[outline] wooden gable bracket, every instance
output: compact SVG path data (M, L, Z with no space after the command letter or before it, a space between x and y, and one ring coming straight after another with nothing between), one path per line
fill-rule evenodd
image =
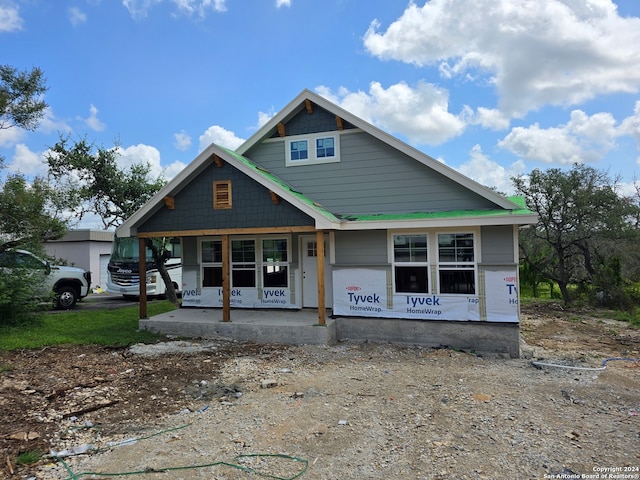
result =
M218 168L222 168L224 164L224 160L219 157L218 155L214 154L213 157L214 157L214 161L216 165Z
M274 192L270 190L269 189L269 193L271 197L273 204L278 205L280 202L280 197Z
M175 206L175 201L174 197L170 196L166 196L163 198L165 206L170 210L174 210Z
M344 129L343 124L342 118L338 116L336 116L336 122L338 130L342 131Z
M305 103L306 109L308 114L312 114L313 112L313 107L311 102L309 99L305 99Z
M284 137L285 135L285 125L281 122L277 124L277 129L280 137Z

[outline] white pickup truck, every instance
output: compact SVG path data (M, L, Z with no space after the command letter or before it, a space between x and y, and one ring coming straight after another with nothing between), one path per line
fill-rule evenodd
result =
M79 299L86 297L90 291L91 277L91 272L79 268L53 265L48 262L25 250L12 249L0 252L0 269L7 271L17 268L24 268L41 277L41 284L43 296L47 296L49 291L53 291L55 296L55 305L57 309L69 309L74 307Z

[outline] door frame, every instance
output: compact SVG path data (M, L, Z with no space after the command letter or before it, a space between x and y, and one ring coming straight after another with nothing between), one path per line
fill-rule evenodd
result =
M313 278L305 278L305 269L309 262L317 262L317 258L307 256L306 242L311 241L316 242L317 235L301 234L298 242L300 265L300 284L301 288L300 305L304 308L317 308L318 304L317 293L318 289L317 274L317 263L313 267ZM331 267L333 255L333 235L329 232L324 234L325 244L325 253L324 257L325 269L325 305L328 309L333 307L332 272ZM305 302L305 280L307 281L306 287L313 290L315 298L315 305L311 305Z

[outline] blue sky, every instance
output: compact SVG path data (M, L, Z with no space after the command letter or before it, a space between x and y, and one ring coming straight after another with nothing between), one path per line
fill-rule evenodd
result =
M37 131L0 130L0 151L9 172L20 172L30 177L47 173L42 156L62 132L109 148L119 142L123 167L135 161L150 161L155 171L171 178L211 142L235 148L305 88L313 90L479 182L511 194L510 177L537 168L568 168L577 161L622 177L622 191L632 193L634 180L640 177L640 2L634 0L402 0L22 0L0 0L0 63L22 69L41 68L47 77L49 110Z

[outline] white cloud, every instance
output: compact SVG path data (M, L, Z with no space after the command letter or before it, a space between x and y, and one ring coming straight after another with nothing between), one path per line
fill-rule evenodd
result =
M174 144L177 149L181 151L185 151L192 145L192 139L186 132L182 131L173 135L175 140Z
M90 106L90 113L89 118L83 119L90 128L95 131L101 131L105 130L106 126L102 121L98 119L98 114L99 110L92 103Z
M215 125L208 128L203 135L199 136L199 150L202 151L212 143L234 150L244 142L245 140L236 136L234 133L217 125Z
M10 2L4 5L0 5L0 32L10 32L15 31L22 30L23 24L23 20L20 16L18 6Z
M276 8L286 7L290 7L291 5L291 0L276 0Z
M86 22L87 18L86 14L82 12L79 8L75 7L68 8L68 14L69 20L73 26L75 26Z
M148 163L150 166L150 175L154 178L163 174L163 168L161 165L161 156L159 150L155 147L142 144L133 145L126 148L116 147L116 149L118 154L117 163L120 169L127 169L137 163Z
M475 145L470 152L470 160L457 169L461 173L483 185L495 188L500 192L508 194L514 194L511 178L525 172L525 167L524 162L518 161L506 168L499 164L493 161L483 153L479 145Z
M47 167L41 154L36 153L30 150L29 147L21 143L15 146L15 153L8 167L9 171L23 174L27 176L45 176L47 172Z
M258 120L257 127L258 129L265 125L275 114L276 113L272 110L269 112L263 112L259 111L258 114Z
M630 116L623 120L619 128L620 135L629 135L635 140L638 150L640 150L640 101L637 101L635 105L634 111L633 115ZM636 160L636 164L640 166L640 156Z
M179 12L188 15L196 15L200 17L205 17L208 10L213 10L217 12L224 12L227 10L226 5L226 0L171 0L176 6Z
M504 114L497 109L490 109L482 107L479 107L473 122L479 124L484 127L494 130L503 130L509 127L511 121Z
M173 179L176 175L186 167L186 164L180 161L175 161L163 168L163 174L165 179L169 180Z
M421 7L411 2L402 15L383 32L378 21L373 21L364 37L364 45L372 55L384 60L396 60L421 66L437 66L443 78L457 76L464 79L495 85L499 96L498 109L509 118L519 117L546 104L572 105L581 103L598 95L616 92L637 92L640 87L640 57L637 53L640 42L640 18L619 16L612 0L539 0L533 1L493 0L430 0Z
M405 135L411 143L436 145L462 134L465 128L465 120L469 114L466 109L458 115L453 114L448 111L449 96L447 91L425 82L420 82L413 88L403 82L393 85L385 90L379 82L372 82L368 93L360 91L352 93L342 87L335 95L326 87L322 86L315 89L319 94L336 103L355 115L388 131Z
M14 127L12 128L0 129L0 147L9 147L15 145L22 140L28 135L25 130L18 128Z
M70 132L73 130L71 128L65 121L57 119L51 107L47 107L42 114L44 114L38 126L38 131L48 134L54 132Z
M498 145L525 159L530 160L567 165L574 163L593 162L600 160L615 146L615 138L620 134L615 125L615 120L610 113L600 113L589 116L579 110L575 110L571 113L569 123L558 127L540 128L538 124L534 124L527 128L523 127L515 127Z
M153 6L162 2L162 0L122 0L123 6L128 10L130 15L134 18L139 19L146 17L149 9L153 7Z
M617 184L617 190L616 190L619 195L630 197L634 197L637 193L640 186L638 179L633 182L621 182Z
M640 148L640 101L637 101L635 105L634 111L633 115L623 120L619 129L620 133L626 135L632 136L635 140L639 150Z
M166 0L175 6L179 14L204 18L208 11L223 12L227 11L226 0ZM122 4L129 12L132 17L137 19L141 19L146 17L150 9L159 4L163 3L164 0L123 0Z

